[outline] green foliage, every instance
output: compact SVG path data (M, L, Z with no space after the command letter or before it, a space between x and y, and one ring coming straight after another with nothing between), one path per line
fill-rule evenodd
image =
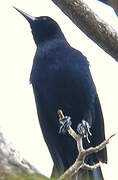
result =
M48 180L50 179L46 177L39 174L31 174L21 173L17 173L19 174L12 175L8 175L2 178L1 180Z

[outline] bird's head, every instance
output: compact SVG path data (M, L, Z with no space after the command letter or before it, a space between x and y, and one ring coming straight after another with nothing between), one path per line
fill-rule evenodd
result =
M47 16L34 17L29 15L29 14L26 13L21 10L17 9L19 8L14 7L19 13L23 15L30 24L30 25L32 32L34 40L36 44L37 45L45 42L46 41L57 39L64 39L64 36L58 24L51 18Z

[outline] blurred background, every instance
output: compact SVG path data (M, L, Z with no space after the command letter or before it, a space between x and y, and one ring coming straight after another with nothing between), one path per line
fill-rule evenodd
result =
M31 31L28 23L16 10L12 8L12 5L34 16L40 16L44 15L49 16L56 20L60 26L70 44L75 48L81 51L88 59L91 65L91 71L100 99L103 111L105 121L106 137L107 138L118 131L118 63L107 54L88 38L53 4L51 0L24 0L7 0L2 2L0 9L0 50L0 85L1 83L0 92L0 126L6 138L11 142L24 158L31 162L43 175L50 176L53 164L47 148L43 139L38 121L32 88L29 82L29 78L36 47L32 37ZM108 165L102 165L103 172L105 180L116 179L117 164L118 158L117 154L118 150L118 135L116 135L110 142L108 146ZM110 24L114 29L118 30L118 19L112 8L101 3L96 0L84 0L93 10L97 14L106 22Z

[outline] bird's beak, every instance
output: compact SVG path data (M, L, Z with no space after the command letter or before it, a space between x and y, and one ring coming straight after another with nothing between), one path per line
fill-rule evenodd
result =
M13 8L14 8L21 14L26 18L29 23L34 22L36 18L28 14L17 8L13 6Z

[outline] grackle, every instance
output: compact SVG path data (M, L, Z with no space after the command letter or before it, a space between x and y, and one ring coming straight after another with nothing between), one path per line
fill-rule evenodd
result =
M84 55L79 51L71 47L67 41L59 26L52 18L45 16L37 17L33 17L22 11L16 8L15 9L19 12L26 18L30 25L35 43L37 47L36 53L34 57L33 64L30 77L30 81L33 87L34 94L37 110L38 117L44 138L49 150L54 163L54 169L53 167L52 177L58 177L75 162L78 153L75 140L70 136L66 133L59 133L60 124L58 118L57 110L62 109L65 115L72 117L72 128L77 131L78 124L82 123L87 127L89 125L92 136L88 135L90 142L85 138L83 138L83 142L84 148L95 146L102 142L105 138L104 127L104 122L100 104L98 96L89 68L89 63ZM83 180L103 180L102 172L100 167L92 171L85 169L81 169L70 179ZM107 157L106 148L98 152L88 156L85 161L89 164L92 165L100 161L107 164ZM66 130L65 127L61 127L60 132L62 128Z

